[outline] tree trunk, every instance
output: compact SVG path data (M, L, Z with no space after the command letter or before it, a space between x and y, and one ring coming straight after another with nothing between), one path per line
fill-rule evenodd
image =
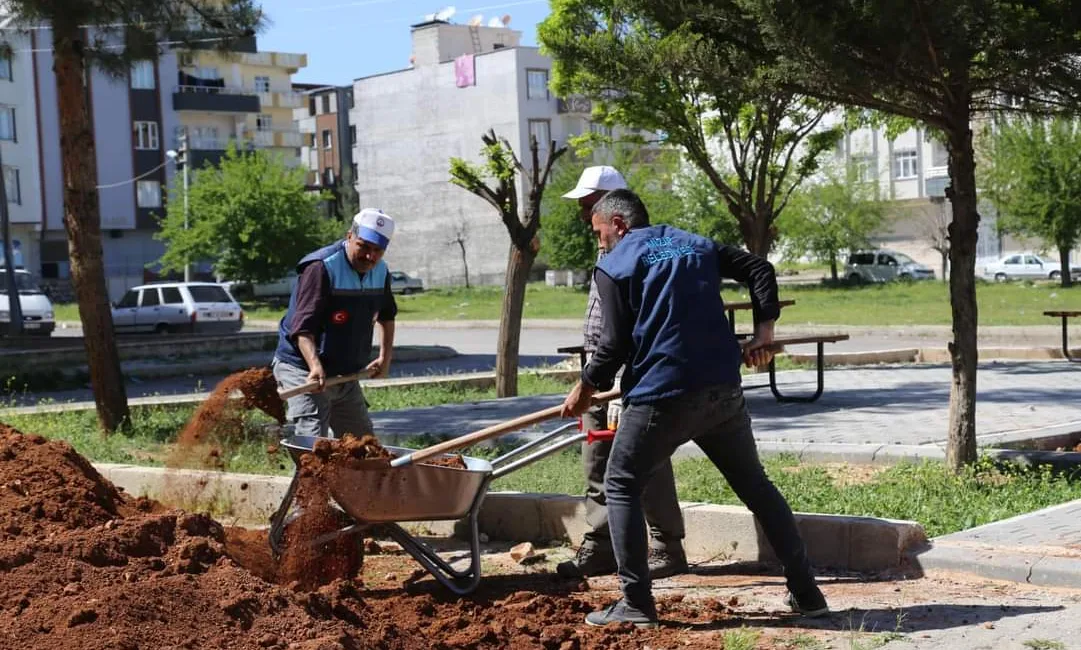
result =
M748 251L763 258L767 257L775 240L776 232L771 223L772 215L764 215L758 214L752 210L748 209L742 214L735 214L746 247ZM735 205L729 207L735 210Z
M838 268L836 253L831 253L830 258L830 265L831 279L834 283L838 283L838 273L837 266Z
M952 366L947 456L947 465L955 471L976 460L976 401L978 354L977 341L978 312L975 285L975 266L979 219L976 189L975 162L967 104L953 116L951 122L955 130L949 134L951 145L949 164L951 180L950 197L953 212L952 221L949 225L951 274L949 279L954 340L949 344Z
M505 281L506 291L504 295L500 321L500 329L497 347L496 378L497 397L517 397L517 384L519 361L519 346L526 289L529 275L536 256L532 249L521 250L512 243L509 255Z
M69 243L70 269L81 320L91 383L100 426L106 434L129 422L128 402L116 344L103 262L96 166L96 152L88 105L88 90L85 83L86 70L81 49L86 45L77 26L54 25L54 47L64 185L64 221Z
M947 281L948 272L948 268L949 252L947 251L945 252L940 252L941 260L941 277L943 282Z
M465 288L470 289L470 284L467 257L466 253L466 249L464 240L459 239L457 242L461 250L461 255L463 263L464 274L465 278Z
M1070 266L1069 261L1071 252L1069 247L1060 247L1059 251L1060 257L1060 272L1061 286L1064 288L1072 287L1073 283L1073 279L1070 273Z

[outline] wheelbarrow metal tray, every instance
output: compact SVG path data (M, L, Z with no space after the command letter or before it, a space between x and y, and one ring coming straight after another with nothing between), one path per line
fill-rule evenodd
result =
M394 468L377 463L355 468L333 467L327 476L328 489L332 498L344 511L359 522L371 524L392 522L458 520L468 515L475 502L487 488L493 469L491 463L483 459L463 457L467 469L420 464ZM312 450L317 438L300 436L288 438L284 445L296 457ZM415 450L399 447L385 447L396 456L407 454Z

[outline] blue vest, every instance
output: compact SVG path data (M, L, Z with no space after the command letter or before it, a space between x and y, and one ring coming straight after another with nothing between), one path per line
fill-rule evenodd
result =
M374 319L383 302L388 271L385 263L381 260L369 271L362 275L356 272L348 262L343 240L305 256L297 265L298 276L311 263L321 263L329 273L331 294L322 331L316 340L318 355L328 377L355 373L366 367L371 357ZM279 325L279 337L275 357L294 366L307 370L308 366L294 341L290 340L288 333L296 307L296 289L293 291L288 310Z
M713 385L740 383L741 348L728 323L720 293L719 264L714 241L668 226L652 226L631 231L598 264L598 268L611 277L629 299L634 320L631 351L621 382L624 400L628 403L649 403Z

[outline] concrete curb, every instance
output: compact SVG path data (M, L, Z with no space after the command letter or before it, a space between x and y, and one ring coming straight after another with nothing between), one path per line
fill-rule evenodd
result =
M845 352L825 352L822 357L826 366L852 366L882 364L921 363L940 364L949 363L951 359L948 350L944 348L924 347L920 348L904 348L875 351ZM1065 358L1060 347L979 347L978 352L981 361L1000 360L1061 360ZM783 353L795 363L810 364L816 363L816 353ZM1081 350L1071 350L1072 354L1081 355Z
M909 561L927 576L943 572L956 572L976 575L988 579L1009 581L1043 586L1076 588L1081 582L1081 557L1065 557L1046 554L1018 553L1010 549L991 547L980 548L969 545L957 545L933 540L930 544L915 548L909 555Z
M289 484L290 478L101 464L95 466L101 474L131 495L148 496L188 510L209 510L226 523L264 524L278 507ZM899 567L909 550L927 540L918 523L873 518L799 513L796 519L808 547L812 562L817 566L850 571L881 571ZM493 540L526 541L565 539L577 543L586 529L584 498L570 496L496 492L487 494L479 516L479 530ZM698 561L777 561L753 515L744 508L700 503L682 503L687 535L684 543L689 557ZM427 534L450 535L456 531L455 522L418 522L417 526Z

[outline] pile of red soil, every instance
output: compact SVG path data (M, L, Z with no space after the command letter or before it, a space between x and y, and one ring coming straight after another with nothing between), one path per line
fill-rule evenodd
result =
M50 441L0 425L0 650L61 648L129 650L195 648L328 650L465 648L475 650L506 648L581 650L650 647L717 648L720 641L687 632L686 625L720 617L720 612L661 602L663 614L678 625L653 631L586 628L581 617L602 602L574 584L546 574L527 576L489 576L474 595L459 599L431 581L364 592L354 575L314 591L303 591L298 583L275 585L276 569L263 533L224 528L206 516L174 510L123 495L66 443Z
M169 467L197 467L215 469L223 469L220 445L240 438L244 432L244 421L249 411L258 408L282 425L285 421L285 405L278 395L276 381L269 367L257 367L234 373L221 381L193 415L178 438L176 450L167 461ZM242 394L240 398L231 397L236 392Z

